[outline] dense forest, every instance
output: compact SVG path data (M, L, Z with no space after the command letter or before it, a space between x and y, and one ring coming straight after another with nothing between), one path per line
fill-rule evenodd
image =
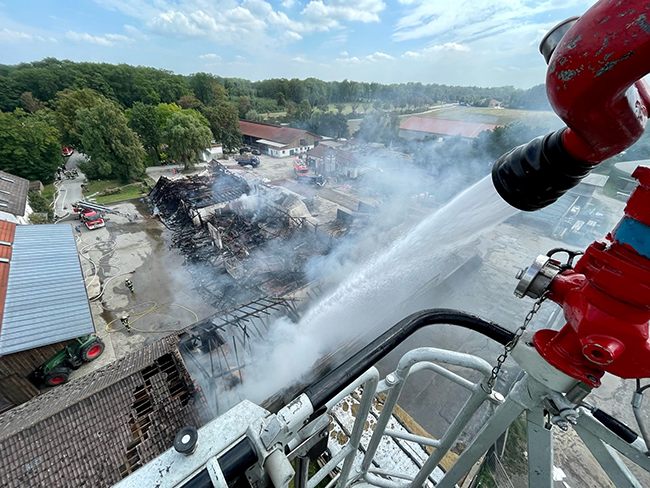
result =
M511 86L489 88L413 83L389 84L357 82L348 80L327 82L315 78L299 79L269 79L255 82L238 78L226 78L206 73L198 73L186 76L154 68L98 63L77 62L47 58L41 61L10 66L0 64L0 110L5 112L20 108L27 109L21 95L27 91L39 102L51 102L61 90L89 88L128 109L136 102L152 104L177 102L183 96L193 94L203 105L213 105L215 96L212 86L216 83L224 87L227 92L229 101L237 102L240 97L247 97L251 103L250 108L260 113L283 111L288 102L299 104L306 100L314 107L324 103L365 103L379 101L398 108L423 106L438 102L460 102L478 105L495 98L511 108L548 109L542 86L525 91Z
M347 119L364 112L365 117L358 136L363 139L393 144L397 142L397 114L411 113L440 102L458 102L482 106L495 98L507 106L534 109L548 108L543 86L522 90L511 87L484 88L412 83L386 85L345 80L328 82L316 79L270 79L256 82L201 73L185 76L154 68L68 61L48 58L41 61L10 66L0 64L0 168L31 180L51 181L61 162L60 148L63 144L76 148L90 157L82 168L89 178L116 179L127 182L143 178L145 166L168 160L180 162L187 167L194 165L212 140L221 143L227 152L242 145L238 119L261 120L261 114L274 113L270 120L308 129L322 135L337 137L350 137Z

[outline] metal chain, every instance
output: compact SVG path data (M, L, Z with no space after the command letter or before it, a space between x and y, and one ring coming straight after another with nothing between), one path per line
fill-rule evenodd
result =
M497 364L493 367L491 375L487 382L487 388L481 384L482 389L489 394L491 394L502 366L504 364L510 353L514 348L537 312L538 312L546 298L546 292L533 304L533 306L526 316L522 325L515 331L514 336L504 347L504 351L497 359Z

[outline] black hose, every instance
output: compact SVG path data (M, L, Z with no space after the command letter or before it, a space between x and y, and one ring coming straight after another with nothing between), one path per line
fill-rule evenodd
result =
M306 388L304 392L309 398L315 411L320 409L340 391L342 387L350 383L393 350L413 333L423 327L436 324L444 324L460 326L480 333L502 345L509 343L514 337L513 333L494 323L465 312L448 309L430 309L414 313L399 322L336 368Z
M247 436L233 447L218 457L217 460L226 482L230 488L235 486L240 477L244 475L247 470L258 462L258 457L252 442ZM183 484L181 488L212 488L213 485L206 467Z

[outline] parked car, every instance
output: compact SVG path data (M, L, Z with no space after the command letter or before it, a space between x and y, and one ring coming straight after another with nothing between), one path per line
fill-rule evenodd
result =
M68 147L63 147L62 150L62 156L64 157L68 157L72 155L74 150Z
M256 156L245 156L243 157L239 157L235 159L238 164L242 166L246 166L249 165L253 167L255 167L259 166L260 162L259 158Z
M252 149L251 152L253 155L257 155L257 156L261 155L261 152L257 149Z
M251 148L246 146L239 149L239 154L241 155L246 153L250 153L251 152Z

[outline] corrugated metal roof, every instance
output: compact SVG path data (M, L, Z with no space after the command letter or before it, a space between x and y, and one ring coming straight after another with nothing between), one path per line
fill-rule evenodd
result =
M12 253L16 224L11 222L0 220L0 332L1 328L8 279L10 264Z
M459 135L465 138L477 138L479 133L486 130L494 130L496 126L495 124L469 122L421 117L411 117L400 125L399 129L442 135L454 136Z
M29 181L27 180L2 171L0 171L0 210L4 211L17 216L23 216L25 212L29 187Z
M95 332L78 255L72 225L50 225L16 226L10 266L2 325L0 329L0 356L75 338Z

